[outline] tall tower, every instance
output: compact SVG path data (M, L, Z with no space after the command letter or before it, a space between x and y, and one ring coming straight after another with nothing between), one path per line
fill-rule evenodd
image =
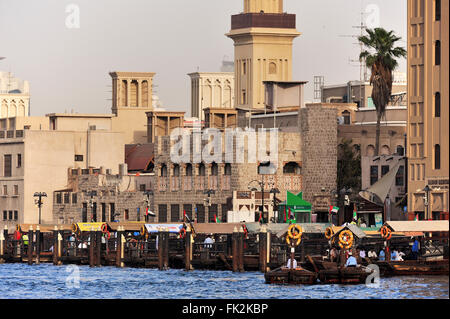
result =
M296 29L296 15L283 13L283 0L244 0L244 13L232 16L231 30L227 35L235 42L235 106L240 107L258 109L264 108L265 95L263 81L292 81L292 48L293 40L301 34Z

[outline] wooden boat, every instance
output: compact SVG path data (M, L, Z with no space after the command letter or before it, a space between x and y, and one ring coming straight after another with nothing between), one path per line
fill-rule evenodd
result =
M318 275L321 284L365 284L367 277L374 271L364 266L354 267L336 267L325 269L320 269Z
M281 267L274 270L270 271L265 274L265 279L266 283L271 284L294 284L311 285L317 283L317 273L309 271L301 267L299 267L292 269L284 267Z
M440 260L416 260L394 261L377 261L375 264L379 266L380 270L380 275L388 277L391 276L397 276L432 275L436 276L443 275L449 275L449 259L442 259Z

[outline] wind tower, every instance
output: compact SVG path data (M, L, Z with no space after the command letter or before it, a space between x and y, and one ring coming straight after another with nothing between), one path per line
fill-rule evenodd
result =
M226 35L234 41L235 49L235 106L250 109L264 109L265 94L263 81L292 81L292 48L293 40L301 34L296 29L296 15L283 13L283 0L244 0L244 13L233 15L231 21L231 31Z

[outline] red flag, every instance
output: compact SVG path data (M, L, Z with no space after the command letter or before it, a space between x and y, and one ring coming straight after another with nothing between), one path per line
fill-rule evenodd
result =
M149 207L146 207L146 216L147 216L149 211Z
M284 221L287 222L286 206L285 205L284 208L284 216L285 214L284 218L285 216Z
M183 210L183 217L184 223L186 220L186 212L187 211Z
M291 208L289 206L289 219L294 219L291 212Z

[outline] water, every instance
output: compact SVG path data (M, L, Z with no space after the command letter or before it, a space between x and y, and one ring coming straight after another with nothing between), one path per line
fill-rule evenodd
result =
M332 285L295 286L291 285L269 285L265 283L263 274L256 272L234 273L230 271L192 271L176 270L160 271L156 269L142 269L107 267L91 268L87 266L61 266L57 267L50 264L33 265L21 264L1 264L0 269L0 299L85 299L193 299L279 299L342 299L346 298L371 299L409 299L413 298L426 299L449 299L449 277L445 276L381 278L380 288L372 288L362 285L352 286Z

